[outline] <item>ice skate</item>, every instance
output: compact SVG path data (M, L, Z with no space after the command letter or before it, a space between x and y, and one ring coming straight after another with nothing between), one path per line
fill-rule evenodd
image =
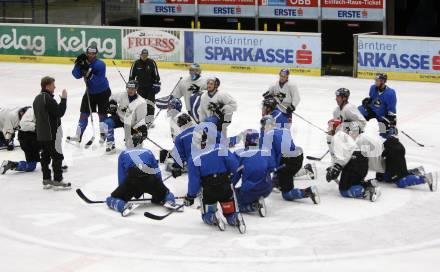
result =
M70 190L71 188L71 184L63 181L52 181L51 184L53 189L56 191L66 190Z
M6 173L9 170L15 170L18 165L18 163L12 161L6 160L1 164L0 168L0 172L2 175Z
M124 206L124 207L122 211L121 212L122 217L125 217L132 213L137 207L139 207L140 204L128 203Z
M114 142L107 142L106 147L106 154L111 155L109 154L114 154L116 151Z
M428 184L430 191L434 192L437 191L438 175L436 172L432 172L425 175L425 182Z

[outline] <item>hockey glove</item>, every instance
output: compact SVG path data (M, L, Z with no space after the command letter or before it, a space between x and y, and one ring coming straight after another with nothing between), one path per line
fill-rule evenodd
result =
M117 104L117 102L113 100L112 99L109 103L108 113L112 115L116 115L118 107Z
M290 115L291 114L295 111L296 108L294 107L296 106L290 105L286 108L286 113Z
M369 108L370 105L372 101L373 100L369 97L367 97L362 100L362 104L366 109Z
M152 89L155 95L159 93L161 89L161 84L159 81L158 83L154 83Z
M142 133L137 133L132 135L132 140L134 147L135 147L142 144L142 142L147 138L145 137L144 137Z
M192 206L194 203L195 197L194 197L187 195L186 197L185 195L184 204L186 206Z
M172 171L171 171L173 178L176 178L182 175L182 169L179 167L173 167Z
M13 137L12 139L6 140L7 148L8 151L13 151L15 146L14 147L14 142Z
M326 180L329 182L333 180L337 179L343 168L342 166L336 163L332 166L327 168Z
M387 128L387 129L390 128L394 128L396 125L396 114L389 112L391 113L388 113L384 118L383 116L383 121Z
M223 116L223 112L222 111L223 105L217 104L213 102L210 102L208 106L208 109L213 112L217 114L219 116Z
M269 98L274 96L268 91L264 92L266 93L262 93L264 94L262 95L264 99Z
M159 159L160 163L164 163L167 158L169 157L169 153L171 153L167 150L164 149L160 150L159 157Z

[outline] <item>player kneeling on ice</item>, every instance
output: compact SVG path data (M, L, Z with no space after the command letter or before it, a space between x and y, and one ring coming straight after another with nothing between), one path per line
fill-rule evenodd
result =
M408 170L405 157L405 147L400 142L396 135L394 133L389 136L383 144L383 151L380 157L384 160L385 168L385 173L382 175L376 175L376 180L395 183L397 187L402 188L422 184L427 184L432 192L437 190L437 181L438 177L437 173L429 173L425 174L424 168L422 166L414 169Z
M275 159L275 165L278 170L277 173L277 180L278 180L283 199L289 201L306 198L310 198L317 205L320 201L319 194L315 185L304 189L298 189L294 188L294 178L298 171L302 168L303 158L303 153L301 148L296 146L288 129L281 129L276 127L275 119L272 116L268 115L261 118L261 123L260 146L265 150L269 150Z
M6 108L0 108L0 149L6 149L11 152L14 148L14 143L15 131L19 129L20 121L23 115L26 111L28 107L21 108L14 108L10 109Z
M235 199L231 177L236 173L238 166L238 162L234 154L231 153L226 146L220 144L216 144L216 137L217 131L212 127L208 127L207 131L203 128L198 129L193 137L194 145L194 150L192 150L192 158L188 162L189 179L187 195L185 199L185 205L190 206L193 204L196 197L201 190L202 220L209 225L216 225L222 232L225 228L225 224L217 209L217 204L220 203L223 214L229 225L238 227L240 233L244 233L246 230L245 224L242 216L239 212Z
M122 216L126 216L132 212L139 205L129 202L133 198L139 199L145 192L152 196L152 202L156 204L164 205L165 208L176 209L175 197L163 183L160 169L154 156L150 150L141 147L142 142L133 137L134 148L130 148L124 151L119 155L118 162L118 186L106 200L108 207L121 213Z
M31 172L35 170L38 161L40 161L40 156L41 146L37 140L37 136L35 132L35 118L33 110L31 107L24 107L18 110L19 127L18 138L21 148L25 154L26 161L11 161L5 160L0 167L0 173L5 174L7 170L12 170L24 172Z
M265 98L262 103L262 116L269 115L270 115L275 119L277 126L277 127L284 128L290 128L291 126L291 116L290 118L286 115L281 112L277 107L277 103L275 99L273 97L269 96L270 97Z
M258 145L259 141L259 131L250 129L244 132L244 142L245 148L239 149L234 152L239 162L239 169L232 179L237 192L237 200L240 212L246 213L258 211L261 217L266 217L266 207L264 199L272 192L272 182L270 174L275 170L275 160L270 151L270 150L261 150Z
M148 134L148 130L146 121L147 111L147 104L143 98L138 96L137 92L138 86L136 81L132 80L126 83L126 92L122 92L111 96L110 101L109 112L111 116L104 120L105 125L106 139L107 142L106 147L106 153L114 153L115 147L114 129L123 127L125 132L126 147L132 147L131 136L136 135L140 138L145 139Z
M334 161L332 166L328 167L326 177L327 181L337 180L340 174L339 187L340 194L344 197L357 198L367 198L373 202L377 200L380 197L381 193L376 181L372 180L365 181L365 178L368 172L369 166L369 155L362 152L363 148L365 148L364 134L361 134L362 130L357 122L346 123L342 124L342 129L337 132L332 138L330 146Z

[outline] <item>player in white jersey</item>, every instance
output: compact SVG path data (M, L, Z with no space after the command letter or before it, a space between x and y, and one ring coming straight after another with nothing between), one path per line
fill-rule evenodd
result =
M190 67L189 72L189 76L188 76L181 80L172 96L176 98L184 97L185 106L189 114L192 115L193 111L191 108L191 103L190 99L192 95L198 95L207 89L207 79L201 76L201 69L199 64L193 63Z
M207 80L207 92L203 93L200 99L199 116L200 122L205 122L208 118L212 123L215 118L218 130L223 132L226 136L226 130L227 126L231 123L233 112L237 111L237 104L234 98L227 93L218 89L220 85L220 80L217 78L211 78Z
M0 108L0 147L4 147L11 151L14 149L14 143L15 131L18 130L20 121L19 116L19 111L22 109L17 107L18 108L7 109L9 108Z
M114 128L124 127L125 133L126 146L130 148L133 144L131 140L135 139L141 142L143 141L137 138L146 138L148 131L146 119L147 113L147 104L145 100L137 94L138 85L136 81L132 80L126 84L126 92L123 92L115 94L110 97L110 101L109 112L112 116L105 119L106 129L105 127L107 144L106 153L113 153L115 150Z
M289 81L289 75L290 73L288 69L282 69L279 74L279 80L273 85L263 95L264 99L272 97L278 102L277 108L285 117L291 121L292 113L296 110L298 106L300 101L300 97L297 85L293 82Z

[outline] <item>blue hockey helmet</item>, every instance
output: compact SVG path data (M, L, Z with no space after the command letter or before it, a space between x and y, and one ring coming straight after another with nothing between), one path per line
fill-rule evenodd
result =
M289 76L290 72L289 69L285 68L284 68L280 70L279 75L282 76Z
M180 99L179 98L175 98L173 97L168 103L168 109L174 109L180 112L181 112L182 108L182 103Z
M244 143L246 147L249 146L257 146L259 142L259 133L257 130L253 129L248 129L243 132L244 139Z

